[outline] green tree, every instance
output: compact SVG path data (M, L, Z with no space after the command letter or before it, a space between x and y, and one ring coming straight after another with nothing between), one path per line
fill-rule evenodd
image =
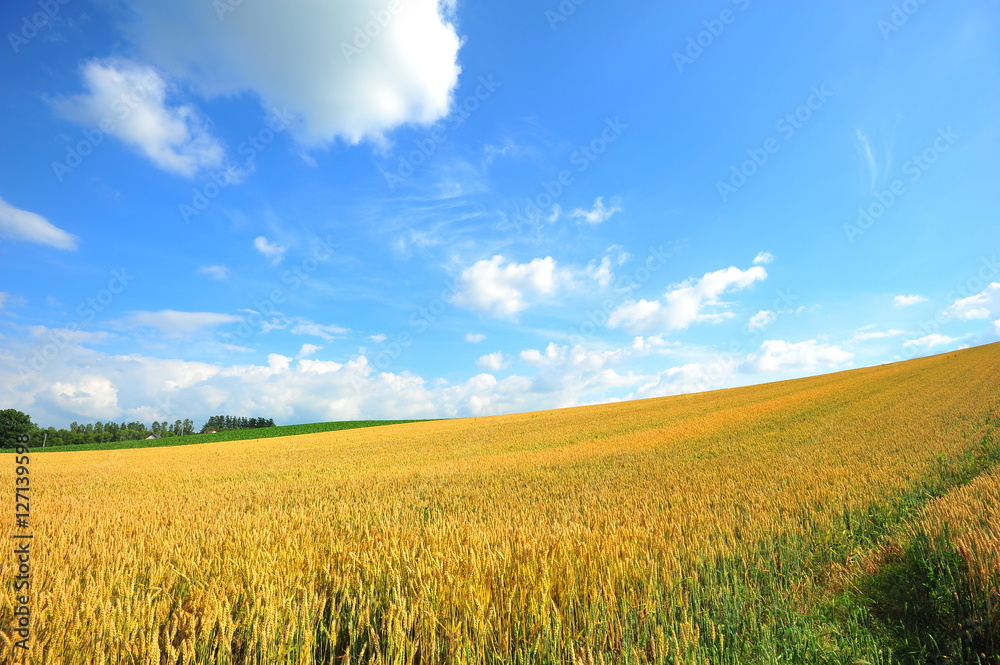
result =
M0 410L0 447L7 448L14 448L17 444L17 436L23 434L29 434L38 428L31 420L30 416L24 413L14 409Z

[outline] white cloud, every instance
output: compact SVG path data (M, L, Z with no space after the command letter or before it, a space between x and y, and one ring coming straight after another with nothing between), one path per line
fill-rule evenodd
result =
M523 350L520 354L521 360L528 364L538 366L550 366L584 368L597 371L611 363L618 363L629 355L628 350L597 350L589 349L581 345L570 347L549 342L544 352L534 349Z
M604 256L599 263L595 261L591 261L586 268L586 274L592 279L597 282L600 287L605 288L614 280L614 273L612 269L610 256Z
M744 270L733 267L705 274L702 278L687 280L667 291L663 302L642 300L627 302L616 309L609 317L608 325L612 328L623 327L632 332L643 332L649 330L680 330L699 322L719 323L735 316L728 309L730 303L719 300L724 293L745 289L757 281L766 279L767 272L761 265Z
M227 279L229 275L229 270L225 266L219 265L213 265L209 266L204 266L199 268L199 273L207 276L212 279L221 280Z
M264 256L270 260L272 266L279 264L283 259L288 248L275 243L270 243L265 236L260 236L254 239L254 247Z
M947 310L949 314L958 318L968 320L984 319L1000 314L1000 283L993 282L988 285L984 291L976 295L958 300L951 305Z
M268 366L271 370L280 372L289 368L292 360L292 358L276 353L272 353L267 356L268 362Z
M748 330L754 330L766 328L772 324L777 318L777 313L770 310L762 310L751 317L748 321Z
M232 344L224 343L220 343L219 346L221 348L228 351L242 353L250 353L255 350L248 347Z
M68 343L81 344L106 344L116 339L114 334L104 331L88 331L63 328L51 328L41 325L35 325L24 328L34 338L52 342L59 346L64 346Z
M0 292L0 311L2 311L6 308L12 306L24 306L27 302L24 297L15 295L5 292ZM43 326L37 326L40 328Z
M496 255L490 259L479 261L463 271L459 279L459 290L453 298L455 304L500 318L513 319L530 305L529 300L534 296L555 294L561 284L570 280L567 272L557 268L557 263L552 257L536 258L528 263L505 262L503 255Z
M311 145L325 144L340 138L355 144L367 138L380 141L386 132L408 123L429 124L448 114L459 73L458 52L462 43L451 20L455 3L435 0L407 0L396 5L382 0L353 0L349 2L325 2L321 0L288 0L282 3L232 2L209 3L202 0L177 0L166 5L156 0L130 0L128 35L152 62L156 62L206 96L234 97L249 92L258 97L265 108L286 108L300 120L294 130L300 142Z
M623 247L619 245L611 245L606 251L609 255L613 253L616 255L615 260L616 265L620 267L626 263L631 256L628 252L624 251Z
M894 307L900 308L914 305L926 301L926 297L919 295L898 295L894 297Z
M673 342L666 340L661 336L650 336L646 337L640 336L635 336L631 346L631 350L639 354L644 354L656 351L663 353L667 353L668 348L681 346L679 342Z
M211 329L220 325L242 321L240 317L234 315L206 312L186 312L171 310L156 311L134 311L121 322L128 328L145 327L154 328L169 337L185 337L193 335L203 330Z
M957 338L935 333L916 339L909 340L904 343L903 347L926 351L936 347L954 343L960 341L961 337Z
M464 338L466 342L471 343L478 343L483 341L486 339L486 335L482 333L467 333Z
M22 338L5 338L0 355L0 403L25 406L38 422L63 426L71 420L140 419L144 421L183 418L201 420L216 412L262 413L281 423L377 418L423 418L489 415L605 402L626 395L630 398L706 390L736 384L746 378L735 373L737 360L726 354L654 373L632 371L628 364L651 351L685 352L684 347L657 336L641 337L622 349L549 344L542 349L525 349L519 356L534 376L510 375L500 381L490 373L509 366L511 358L500 352L481 357L484 372L456 382L440 378L427 379L409 372L377 371L362 354L342 363L315 359L317 345L303 344L297 353L268 353L265 361L228 365L131 355L115 355L81 345L90 339L70 338L61 353L42 369L17 381L22 363L39 344L35 334ZM817 354L811 366L841 360L828 350ZM788 369L791 360L785 352L780 367Z
M845 365L853 358L853 354L833 345L825 344L812 340L796 343L791 343L780 340L767 340L761 344L759 350L749 355L741 368L750 373L793 373L814 372L822 369L833 368Z
M16 239L50 246L58 249L73 250L77 248L78 239L73 235L57 227L40 215L16 208L0 197L0 235L9 235Z
M335 324L320 324L302 319L298 319L289 330L290 333L300 335L310 335L318 337L327 341L332 341L342 336L350 330L346 328Z
M502 147L494 144L484 144L483 151L487 163L491 164L495 160L497 156L505 157L518 154L520 151L517 146L508 141Z
M312 344L306 343L301 346L300 351L296 355L297 359L305 358L309 356L313 355L320 350L322 350L324 347Z
M106 420L117 417L120 413L118 402L118 389L108 378L95 375L84 375L75 380L54 382L48 392L48 396L59 408L72 413L87 413L94 419Z
M879 331L859 330L847 343L853 343L866 341L876 339L881 339L898 336L905 334L905 331L897 329L892 329L885 331Z
M90 61L83 66L83 75L88 92L54 102L56 109L66 118L79 124L116 137L147 158L160 169L186 177L193 177L199 170L221 166L225 156L224 148L209 132L206 124L191 106L183 105L167 106L168 85L156 69L125 60L114 59L102 61Z
M43 372L28 374L23 381L17 380L21 358L34 348L30 342L13 353L0 352L0 403L24 406L37 422L65 427L70 420L140 419L144 421L183 418L201 420L221 411L265 414L281 423L371 418L415 418L473 416L564 406L577 402L580 394L573 385L563 386L563 392L547 394L532 393L532 379L514 376L500 381L489 374L478 374L462 382L435 381L431 383L412 373L377 372L363 355L343 363L302 358L294 360L280 354L269 354L266 364L240 364L228 366L136 355L111 355L72 344L48 364Z
M350 331L349 329L335 324L321 324L302 317L286 317L278 316L260 322L260 333L269 333L275 331L284 331L294 335L307 335L321 338L326 341L332 341ZM256 310L244 310L251 314Z
M553 408L583 403L584 396L591 394L602 394L606 391L633 386L649 377L630 373L621 374L615 368L633 355L629 349L593 349L580 345L571 347L549 343L543 352L533 348L524 350L520 354L521 361L527 365L539 367L538 374L530 380L530 391L535 398L543 398Z
M373 334L368 337L369 340L379 344L385 341L389 337L383 333L379 333L377 334Z
M613 198L611 207L605 207L603 201L603 197L597 197L592 210L586 210L579 208L574 209L570 214L571 217L581 219L585 222L594 225L599 224L609 219L612 215L622 211L620 205L616 205Z
M477 359L476 364L482 369L495 372L505 368L510 365L510 361L506 358L502 352L498 351L496 352L484 355Z
M760 265L769 264L773 261L775 257L770 253L762 251L757 254L753 261L753 265Z
M688 364L663 370L655 379L646 383L639 387L634 397L647 398L701 392L723 387L730 381L736 368L736 362L724 356L712 361Z

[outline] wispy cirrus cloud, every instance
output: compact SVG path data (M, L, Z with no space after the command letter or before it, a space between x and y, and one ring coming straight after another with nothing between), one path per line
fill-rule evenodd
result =
M225 266L219 265L211 265L199 268L198 272L212 279L221 280L226 280L229 276L229 270Z
M867 172L871 189L876 186L878 174L878 166L872 145L870 139L860 128L856 130L857 149L865 165Z
M119 322L119 326L127 329L140 328L151 328L168 337L174 338L189 337L203 331L210 330L222 325L242 321L241 317L228 314L208 312L190 312L171 310L159 311L136 311L131 313Z
M36 213L20 209L0 198L0 234L7 235L18 240L46 245L57 249L70 250L76 250L79 242L77 237L57 227L44 217Z
M570 213L571 218L579 219L588 224L596 225L605 221L615 214L622 211L618 198L612 198L610 206L604 206L603 197L597 197L592 208L588 210L577 208Z
M883 339L905 335L905 331L897 329L891 329L882 331L874 330L869 326L864 329L858 330L847 343L855 343L879 339Z

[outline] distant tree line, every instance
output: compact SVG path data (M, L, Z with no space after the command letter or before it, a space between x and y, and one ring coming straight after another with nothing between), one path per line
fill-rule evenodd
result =
M195 434L194 422L190 419L176 420L172 423L165 421L154 421L150 427L141 422L100 422L83 424L71 422L68 429L58 429L54 427L42 428L33 423L29 415L14 409L2 409L0 413L0 448L13 448L16 444L16 436L23 433L31 436L31 446L81 445L146 439L153 434L163 438ZM200 432L271 427L275 426L274 420L269 418L254 418L227 416L211 416Z
M276 426L272 418L254 418L227 416L218 415L210 417L201 430L203 432L210 430L214 430L218 431L240 429L250 429Z
M176 420L172 423L155 421L148 427L143 422L100 422L81 424L74 421L69 425L69 429L58 429L54 427L41 428L33 423L28 415L12 409L0 411L0 447L13 447L12 437L15 432L30 434L32 446L40 446L81 445L145 439L151 435L157 435L162 438L194 434L194 423L191 419Z

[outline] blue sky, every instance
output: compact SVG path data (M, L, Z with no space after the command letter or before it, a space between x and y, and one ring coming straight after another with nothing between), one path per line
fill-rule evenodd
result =
M352 3L113 0L6 2L0 12L4 122L0 134L0 405L24 410L45 427L76 421L204 419L215 413L271 417L280 424L358 418L475 416L685 393L866 366L996 341L1000 338L1000 187L1000 4L994 1L765 3L754 0L685 3L509 2L483 6L460 2L356 0Z

